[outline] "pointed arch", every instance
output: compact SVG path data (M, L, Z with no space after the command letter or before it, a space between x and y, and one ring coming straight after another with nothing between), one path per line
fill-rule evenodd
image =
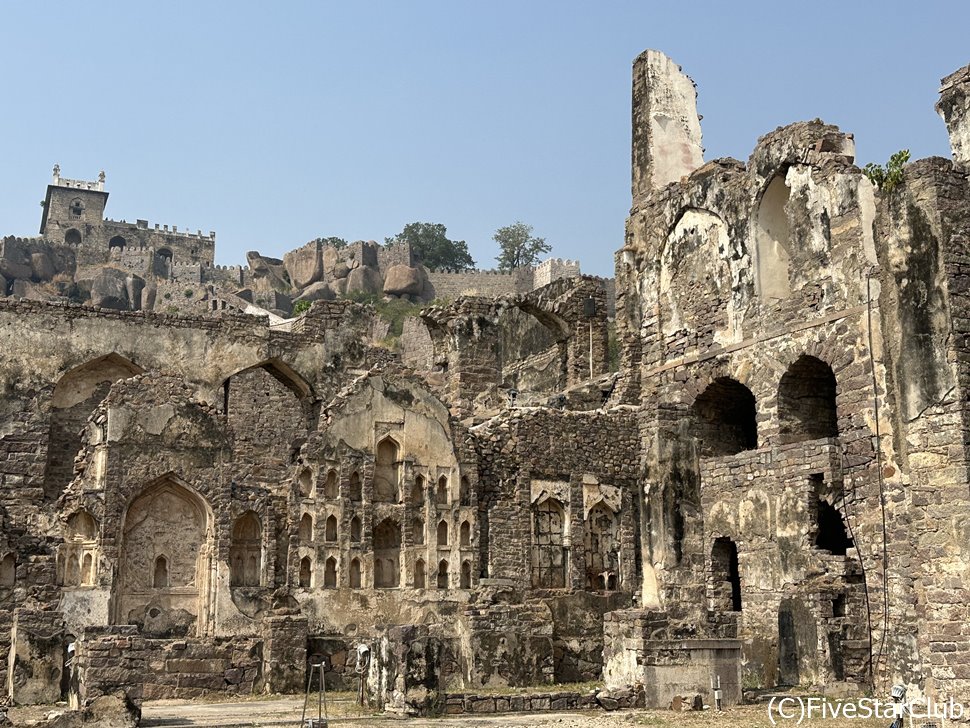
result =
M426 566L424 560L419 558L415 563L413 581L413 588L422 589L426 588Z
M447 505L450 501L448 489L448 480L447 476L443 475L439 477L437 482L436 495L436 503L439 505Z
M444 547L448 546L448 525L446 521L443 520L438 523L436 531L436 541L438 547Z
M471 565L470 561L466 560L461 563L460 580L460 588L465 589L471 589Z
M417 504L423 503L425 499L425 478L420 474L415 476L411 491L410 499L412 503Z
M119 354L112 352L71 368L60 376L52 393L47 455L44 477L44 495L49 501L59 497L73 477L74 460L82 446L81 433L90 414L103 400L114 382L144 373L144 369Z
M339 487L337 474L336 470L332 468L328 470L325 482L324 495L327 499L336 499L339 495Z
M259 586L261 579L262 543L262 529L260 519L254 511L250 510L240 515L234 523L231 536L229 561L230 565L230 586Z
M337 584L337 561L333 556L329 556L325 562L324 581L324 588L327 589L336 588Z
M469 521L466 520L461 523L460 530L460 546L463 548L469 548L471 545L471 527Z
M338 523L335 515L331 514L326 520L325 525L325 541L330 542L336 542L338 539Z
M791 293L790 270L790 260L792 252L791 237L787 208L790 197L790 188L786 180L787 168L774 176L765 188L759 201L754 221L754 241L757 290L757 294L768 301L788 298Z
M115 581L116 598L113 619L116 624L137 624L147 633L151 634L151 624L146 621L145 608L158 597L154 578L159 556L165 557L166 592L165 608L195 619L192 625L182 617L182 629L203 636L209 632L214 544L212 511L207 501L194 489L171 472L149 484L130 501L123 517L118 577Z
M349 578L349 584L351 588L361 588L362 583L361 578L361 564L359 558L355 558L350 561Z
M300 560L299 571L299 587L304 588L310 588L312 585L312 560L310 556L305 556Z
M390 436L386 436L378 443L376 448L374 478L374 500L380 502L399 502L399 497L402 465L400 456L401 450L400 446L396 440Z
M301 544L306 545L313 543L313 520L312 515L308 513L304 513L301 518L298 531L298 537Z
M449 575L448 573L449 565L447 560L443 559L439 561L436 581L436 585L438 589L444 590L449 588Z
M360 518L356 515L351 519L350 526L350 541L353 543L360 543L361 541L362 526Z
M351 475L349 481L349 499L353 502L358 502L362 501L362 485L361 478L358 472L354 471Z

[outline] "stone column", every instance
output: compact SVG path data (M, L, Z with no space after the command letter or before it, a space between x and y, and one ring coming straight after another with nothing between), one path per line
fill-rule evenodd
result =
M308 619L297 614L267 617L263 623L263 671L265 683L269 692L278 693L302 693L305 689L307 651Z
M61 699L61 677L64 664L64 628L62 615L58 612L17 609L14 613L10 651L8 656L7 695L21 705L53 703Z
M945 121L949 135L953 159L958 164L970 164L970 64L942 79L940 93L940 99L935 108Z
M689 174L703 164L702 134L696 107L696 90L693 82L676 63L659 51L647 50L639 55L633 64L632 139L632 191L634 203L654 189L660 188Z

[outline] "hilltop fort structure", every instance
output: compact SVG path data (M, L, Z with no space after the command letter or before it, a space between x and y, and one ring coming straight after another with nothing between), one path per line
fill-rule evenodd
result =
M354 685L357 646L371 650L364 681L381 706L405 712L519 710L644 704L663 707L710 702L711 678L718 679L726 703L741 701L745 689L793 686L837 694L904 683L913 693L943 699L970 695L970 186L970 66L944 79L938 106L952 140L953 157L914 161L894 189L877 189L856 165L853 136L819 120L793 123L762 136L748 160L704 160L694 84L669 57L646 50L633 65L632 207L616 264L614 323L608 283L561 261L498 283L425 272L407 250L360 243L338 251L314 241L278 261L250 253L248 269L213 266L215 235L106 220L104 185L55 177L47 192L39 239L5 238L0 263L7 298L0 300L3 401L0 428L0 648L10 656L0 667L10 697L20 703L81 700L121 690L134 699L303 689L309 654L325 655L330 686ZM449 297L406 322L401 352L387 350L373 309L341 297L352 290L431 301L450 279ZM478 695L484 687L547 685L540 697ZM596 696L556 690L556 684L601 680L609 690ZM302 297L313 305L295 319L286 308ZM618 366L611 366L610 326L615 326Z

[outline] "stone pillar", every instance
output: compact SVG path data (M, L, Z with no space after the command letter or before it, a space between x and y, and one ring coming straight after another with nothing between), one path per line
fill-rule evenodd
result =
M949 135L953 159L958 164L970 165L970 64L941 80L940 99L935 108L945 121Z
M427 715L436 703L441 686L442 645L440 641L431 635L426 625L390 626L376 646L372 661L369 681L377 697L380 708L388 712L410 715Z
M703 165L702 133L696 107L696 90L693 82L676 63L659 51L647 50L639 55L633 65L632 136L632 191L634 203L652 190L677 180Z
M302 693L305 689L307 652L308 620L298 614L267 617L263 623L263 672L266 689L274 693Z
M17 609L14 613L7 673L7 695L20 705L53 703L61 700L61 677L64 664L64 628L62 616L59 612Z

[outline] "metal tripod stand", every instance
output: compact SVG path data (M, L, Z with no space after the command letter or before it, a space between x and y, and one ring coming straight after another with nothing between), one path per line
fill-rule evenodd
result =
M325 670L326 658L320 655L313 655L310 659L306 692L300 726L302 728L328 728L329 722L325 683ZM317 718L307 718L307 714L310 703L312 682L314 674L318 675Z

